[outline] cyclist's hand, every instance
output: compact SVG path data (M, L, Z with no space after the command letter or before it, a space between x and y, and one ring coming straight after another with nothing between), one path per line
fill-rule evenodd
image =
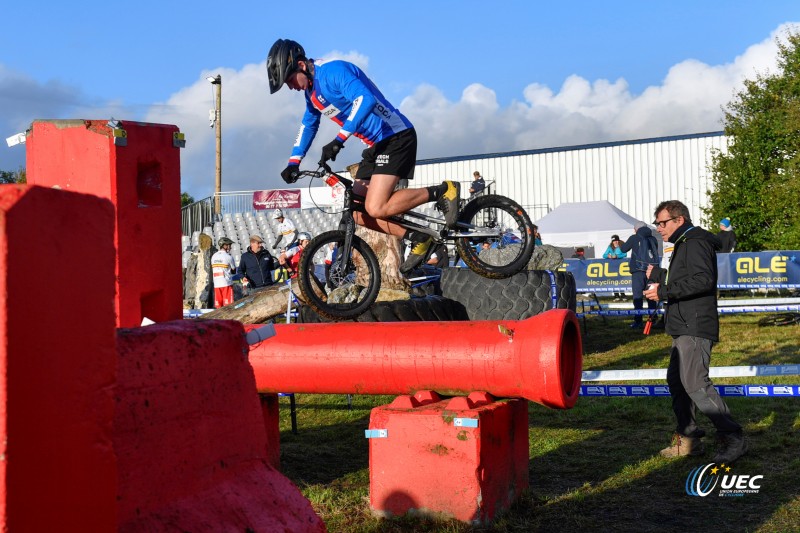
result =
M299 176L299 166L297 165L290 164L281 172L281 176L287 184L295 183Z
M343 148L343 143L338 138L323 147L322 152L322 161L326 162L329 160L335 161L337 155Z

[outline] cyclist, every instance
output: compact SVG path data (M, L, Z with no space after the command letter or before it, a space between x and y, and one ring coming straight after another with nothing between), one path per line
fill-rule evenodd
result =
M444 215L448 228L454 228L457 222L460 191L458 182L445 181L441 185L415 189L395 189L400 179L413 179L417 145L416 132L408 119L387 100L362 70L352 63L339 60L324 62L307 58L303 47L293 40L279 39L271 46L266 63L271 94L276 92L286 83L292 90L305 91L306 111L287 166L280 174L288 184L296 181L301 161L308 151L318 129L321 115L326 115L340 126L338 136L322 148L322 161L335 160L348 138L355 135L367 145L355 178L354 193L365 197L364 203L366 214L354 213L356 222L368 228L407 239L412 242L412 250L400 270L406 273L422 262L432 242L430 236L414 231L410 231L384 219L405 212L433 200Z

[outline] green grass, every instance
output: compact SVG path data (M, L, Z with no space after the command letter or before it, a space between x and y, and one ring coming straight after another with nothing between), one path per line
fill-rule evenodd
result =
M734 473L764 476L760 493L737 498L691 497L684 492L685 479L692 467L711 462L713 448L704 457L665 460L657 452L668 444L674 423L669 398L581 398L573 409L559 412L531 403L529 410L530 460L530 488L511 510L489 527L477 528L455 521L427 518L376 519L369 508L368 442L362 431L368 427L370 408L391 402L391 396L353 396L353 408L348 410L345 395L297 395L299 435L290 433L288 401L281 399L281 469L304 492L331 532L442 532L495 531L502 532L567 531L601 528L610 531L743 531L776 532L800 531L800 491L797 480L800 469L800 398L725 398L735 418L746 427L751 450L733 466ZM762 328L757 325L758 316L730 315L721 318L721 342L713 349L712 366L726 366L800 363L800 326ZM628 328L625 319L592 317L587 323L588 332L584 337L584 369L666 368L670 338L661 331L647 337ZM800 376L717 379L714 383L798 383ZM713 426L698 412L698 421L708 430Z

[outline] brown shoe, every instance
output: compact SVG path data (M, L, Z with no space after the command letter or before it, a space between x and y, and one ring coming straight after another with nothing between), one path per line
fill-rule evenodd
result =
M675 433L672 440L672 444L668 447L660 451L661 456L671 458L685 456L693 456L702 455L705 451L705 447L701 439L684 436L678 433Z
M718 464L728 464L732 463L746 453L748 447L747 442L742 431L734 433L717 435L717 450L713 461Z

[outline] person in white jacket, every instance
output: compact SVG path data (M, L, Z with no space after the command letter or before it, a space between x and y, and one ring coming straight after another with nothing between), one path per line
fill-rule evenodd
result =
M214 290L214 303L216 309L233 303L233 276L236 271L236 266L233 258L230 253L233 241L226 237L221 237L218 242L219 250L211 256L211 261Z

